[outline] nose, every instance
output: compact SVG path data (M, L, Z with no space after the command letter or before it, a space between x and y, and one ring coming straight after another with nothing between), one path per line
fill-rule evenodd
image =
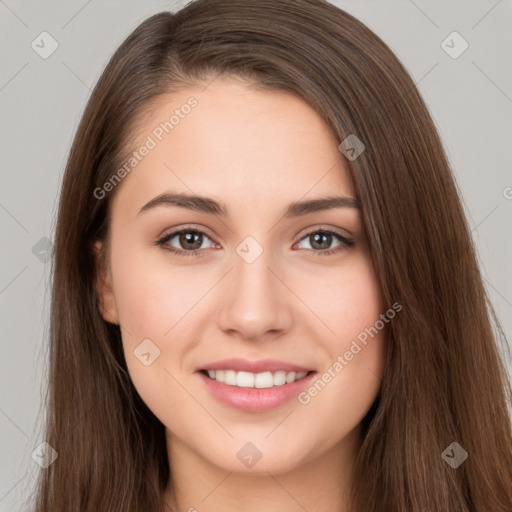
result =
M221 297L221 305L218 314L219 327L225 332L245 340L254 341L271 337L278 337L290 329L292 322L293 295L283 282L283 278L267 252L263 252L254 262L249 263L237 254L234 255L234 267L229 273L223 287L220 291Z

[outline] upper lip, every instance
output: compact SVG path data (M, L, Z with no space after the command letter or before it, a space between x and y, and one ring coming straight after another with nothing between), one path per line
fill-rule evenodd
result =
M278 360L273 359L255 360L251 360L239 358L232 358L205 364L197 370L227 370L244 371L252 373L260 373L268 371L273 372L279 371L296 372L305 372L312 371L312 369L299 365Z

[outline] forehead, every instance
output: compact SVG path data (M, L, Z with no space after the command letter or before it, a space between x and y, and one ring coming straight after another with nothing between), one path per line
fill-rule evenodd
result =
M144 114L137 126L135 152L144 145L152 147L130 170L119 187L114 200L140 207L142 202L164 192L185 192L218 198L234 208L256 207L258 202L270 210L272 205L329 195L343 195L354 198L353 186L345 159L338 149L338 142L325 122L306 102L288 92L257 89L237 79L218 78L206 86L193 87L159 98Z

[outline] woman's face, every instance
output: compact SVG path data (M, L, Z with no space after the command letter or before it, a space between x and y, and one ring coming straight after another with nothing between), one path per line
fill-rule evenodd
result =
M384 306L363 230L362 218L346 163L336 140L318 114L298 97L282 92L257 91L238 79L217 79L205 88L191 88L163 99L146 114L133 162L125 166L126 176L115 187L112 209L109 268L99 285L104 319L120 324L124 351L131 378L142 399L166 427L170 458L191 455L229 471L279 474L326 456L356 449L359 437L359 424L376 398L381 381L385 351ZM314 202L325 198L342 198L323 205Z

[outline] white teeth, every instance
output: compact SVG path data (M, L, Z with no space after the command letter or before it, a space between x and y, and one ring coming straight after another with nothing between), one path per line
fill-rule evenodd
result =
M273 376L271 372L265 372L261 373L257 373L254 382L254 387L259 388L269 388L273 386L274 385L274 381Z
M304 378L309 372L287 372L283 371L255 373L242 371L238 372L233 370L208 370L208 376L213 379L228 385L249 388L268 388L276 386L281 386Z
M237 385L237 376L235 371L233 370L226 370L224 373L224 381L226 384L233 385Z
M278 371L273 374L274 381L274 385L278 386L286 383L286 372L284 371Z
M236 385L240 387L254 387L255 375L251 373L242 371L236 373ZM226 383L225 380L219 379L220 382L222 382ZM217 380L217 376L218 372L216 372L216 378Z
M288 372L286 375L286 383L290 383L294 381L296 377L296 372Z

